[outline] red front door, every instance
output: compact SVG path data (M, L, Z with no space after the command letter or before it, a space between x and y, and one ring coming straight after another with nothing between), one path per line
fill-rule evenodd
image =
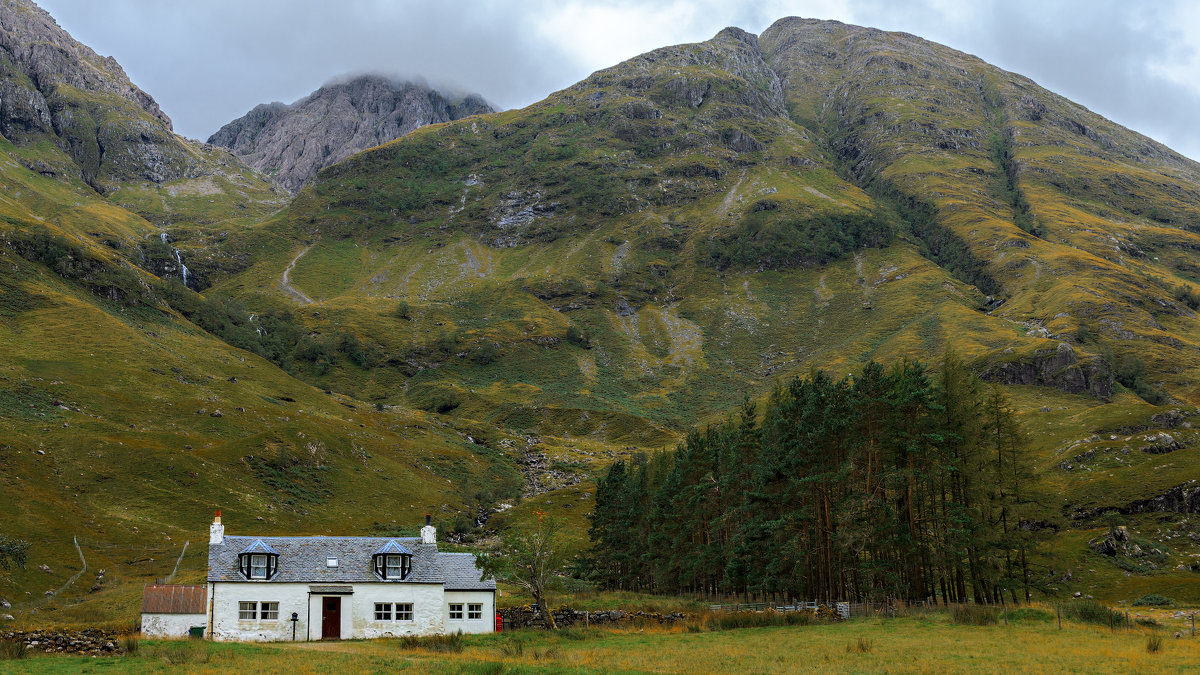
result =
M322 639L340 639L340 615L341 597L325 597L322 601Z

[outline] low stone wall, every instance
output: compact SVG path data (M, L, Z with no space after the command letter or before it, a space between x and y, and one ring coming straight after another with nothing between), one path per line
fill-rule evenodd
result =
M109 655L119 652L119 640L116 632L97 629L85 629L76 631L47 629L28 631L0 631L0 639L18 640L26 644L28 649L46 653L60 653L86 655Z
M663 614L643 611L629 612L614 609L590 612L580 611L567 608L559 608L552 611L557 627L579 627L587 625L607 625L627 623L650 622L661 624L683 620L687 617L682 613ZM503 630L509 630L523 628L546 628L545 614L528 606L498 610L503 622Z

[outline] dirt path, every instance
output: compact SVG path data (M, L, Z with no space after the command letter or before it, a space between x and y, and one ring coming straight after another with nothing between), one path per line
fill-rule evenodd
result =
M313 300L290 284L290 274L297 262L311 247L311 245L302 250L288 265L282 275L279 285L280 289L297 302L303 304L314 304Z
M733 205L736 195L737 190L743 182L746 173L743 169L739 178L724 198L717 212L718 216L723 217L727 216Z

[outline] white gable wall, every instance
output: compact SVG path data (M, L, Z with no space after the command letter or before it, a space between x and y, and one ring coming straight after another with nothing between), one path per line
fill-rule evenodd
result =
M207 617L203 614L177 614L155 613L141 613L141 636L149 638L187 638L191 627L207 627Z
M460 630L464 633L489 633L494 632L496 611L494 601L495 593L489 589L485 591L445 591L443 604L446 632L453 633ZM463 603L463 619L449 619L449 607L451 603ZM472 603L482 604L482 614L480 619L469 619L468 606Z

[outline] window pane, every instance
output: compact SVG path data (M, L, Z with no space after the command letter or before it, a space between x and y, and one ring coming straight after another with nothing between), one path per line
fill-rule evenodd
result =
M391 620L392 616L391 609L391 603L374 603L375 611L375 620L380 621Z
M396 611L396 620L401 621L411 621L413 618L413 605L410 603L398 603L395 605Z
M470 603L472 604L468 604L468 619L480 619L482 616L482 604Z
M267 620L278 620L278 602L262 602L260 605L260 619Z
M251 555L251 578L267 578L267 555Z
M463 617L463 603L451 603L449 606L449 619L457 619L461 620Z
M251 602L241 601L239 604L239 620L254 620L256 617L256 602Z
M393 579L399 579L403 577L401 556L397 555L388 555L386 558L386 578Z

